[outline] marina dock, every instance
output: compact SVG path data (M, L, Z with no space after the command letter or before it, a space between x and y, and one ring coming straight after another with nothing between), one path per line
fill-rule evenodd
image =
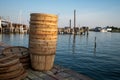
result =
M54 66L51 70L47 71L35 71L32 69L31 68L27 69L27 73L28 73L27 77L24 79L22 80L93 80L93 79L89 77L82 74L80 74L72 70L62 67L58 65L54 65ZM0 55L2 51L4 48L11 46L9 45L8 45L2 42L0 42Z

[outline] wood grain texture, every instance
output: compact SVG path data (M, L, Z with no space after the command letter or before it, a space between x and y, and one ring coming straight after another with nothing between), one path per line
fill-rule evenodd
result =
M31 60L32 68L36 70L43 71L50 70L52 68L54 61L55 54L56 52L56 48L57 34L58 30L57 25L58 25L57 23L58 17L55 15L44 14L40 13L41 14L36 13L32 13L34 14L31 14L30 21L30 29L29 44L29 49Z

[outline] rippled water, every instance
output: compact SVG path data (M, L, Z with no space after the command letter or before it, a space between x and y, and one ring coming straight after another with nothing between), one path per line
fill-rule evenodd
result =
M57 50L56 54L55 63L63 66L66 67L70 68L78 72L82 73L91 77L95 79L96 80L120 80L120 33L106 33L94 32L90 32L88 36L84 35L83 36L77 35L76 36L70 35L59 35L58 38ZM28 47L28 35L18 34L2 34L4 35L0 35L0 41L2 41L11 45L24 46ZM95 36L96 38L96 49L95 46Z

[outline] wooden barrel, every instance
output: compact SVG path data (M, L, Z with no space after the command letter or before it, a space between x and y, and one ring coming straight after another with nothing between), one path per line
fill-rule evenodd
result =
M30 19L30 28L29 43L29 51L31 59L32 68L36 70L44 71L49 70L53 67L54 59L56 51L56 47L57 35L58 29L57 24L58 26L57 22L58 24L58 16L50 14L34 13L32 13Z

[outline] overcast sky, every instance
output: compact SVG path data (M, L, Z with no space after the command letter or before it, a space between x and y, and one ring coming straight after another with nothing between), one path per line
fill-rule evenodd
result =
M108 25L109 26L113 26L120 27L120 0L0 0L0 16L2 16L4 18L9 19L13 22L20 22L20 18L21 19L21 23L28 24L29 24L30 13L47 13L59 15L59 27L64 27L69 25L69 21L71 18L72 22L72 27L73 25L73 19L74 9L76 9L77 20L77 24L76 25L81 27L84 26L94 27L99 26L103 27Z

